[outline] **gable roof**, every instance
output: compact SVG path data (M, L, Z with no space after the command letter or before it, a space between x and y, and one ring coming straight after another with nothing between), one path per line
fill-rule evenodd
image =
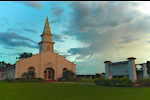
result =
M9 67L4 70L5 71L9 70L11 68L15 67L15 65L13 65Z

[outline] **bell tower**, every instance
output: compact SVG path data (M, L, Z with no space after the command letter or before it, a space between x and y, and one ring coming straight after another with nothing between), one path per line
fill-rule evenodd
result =
M56 42L52 42L52 38L53 34L52 36L51 31L49 25L48 18L47 16L45 26L43 32L43 34L41 36L41 42L37 44L39 44L39 53L41 53L41 51L49 51L47 50L53 51L53 44Z

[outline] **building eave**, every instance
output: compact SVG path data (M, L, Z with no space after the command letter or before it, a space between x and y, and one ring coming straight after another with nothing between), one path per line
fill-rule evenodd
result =
M41 37L45 35L54 36L51 34L44 34L44 32L41 36Z
M9 70L11 68L16 66L14 65L13 65L9 67L4 70L5 71Z
M41 41L43 42L39 42L38 44L45 43L50 43L54 44L56 42L49 42Z

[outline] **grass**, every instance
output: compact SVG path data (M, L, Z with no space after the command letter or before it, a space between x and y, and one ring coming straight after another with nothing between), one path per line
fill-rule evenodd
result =
M150 87L110 87L94 85L80 84L61 83L57 83L41 82L10 82L0 81L0 100L135 100L133 99L140 100L149 100L150 98L149 96L150 92Z
M82 79L82 81L68 81L70 82L74 82L87 83L94 83L94 79L90 78L84 78L86 79Z

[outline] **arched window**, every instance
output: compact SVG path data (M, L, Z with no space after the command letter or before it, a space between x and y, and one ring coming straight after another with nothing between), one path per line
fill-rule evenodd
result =
M35 68L34 67L30 67L29 66L28 71L29 76L34 77L35 77Z
M50 46L48 44L47 49L50 50Z
M63 68L63 73L67 71L67 68Z

